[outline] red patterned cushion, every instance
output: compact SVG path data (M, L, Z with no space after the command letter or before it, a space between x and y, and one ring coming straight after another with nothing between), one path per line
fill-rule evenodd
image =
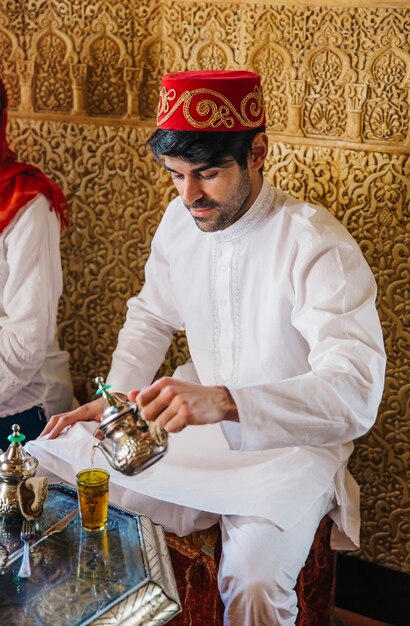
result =
M169 548L183 611L170 622L173 626L221 626L223 622L223 605L219 595L217 584L217 574L220 551L220 535L218 526L214 526L210 530L198 532L183 538L167 533ZM336 555L330 548L329 544L331 521L326 517L321 523L317 532L307 561L299 576L296 588L299 606L299 613L296 626L329 626L333 607Z
M296 626L328 626L331 622L334 600L336 565L336 552L330 549L330 535L333 521L326 517L322 521L316 533L315 538L305 565L301 571L297 582L296 589L298 598L299 612L296 622Z

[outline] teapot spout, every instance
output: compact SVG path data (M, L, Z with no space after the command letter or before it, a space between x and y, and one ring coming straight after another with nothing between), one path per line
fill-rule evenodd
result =
M93 459L96 449L99 449L103 454L109 463L114 469L118 469L118 467L111 455L111 450L105 445L103 441L99 441L99 442L94 444L93 449Z

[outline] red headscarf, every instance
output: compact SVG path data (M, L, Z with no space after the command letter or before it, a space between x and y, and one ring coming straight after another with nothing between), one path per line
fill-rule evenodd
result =
M9 149L6 138L7 112L8 100L6 91L3 83L0 78L0 234L20 209L39 194L42 194L49 199L51 206L50 210L54 210L59 217L62 227L68 225L68 205L62 189L37 168L31 165L16 161L16 155Z

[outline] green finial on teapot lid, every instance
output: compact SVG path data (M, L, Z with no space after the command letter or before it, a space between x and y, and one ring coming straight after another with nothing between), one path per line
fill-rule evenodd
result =
M16 442L20 442L24 441L26 437L25 436L24 434L20 433L20 427L17 423L12 426L12 434L8 435L7 439L12 443Z
M102 386L96 390L96 394L99 395L103 394L104 391L110 389L111 386L109 385L104 385Z

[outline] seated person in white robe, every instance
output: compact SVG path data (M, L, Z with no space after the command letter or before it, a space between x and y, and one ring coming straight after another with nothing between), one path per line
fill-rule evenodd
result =
M61 227L67 224L67 202L60 188L36 167L16 161L16 156L8 147L6 136L7 114L7 93L0 79L0 446L3 451L11 444L7 437L12 434L12 425L17 424L27 440L34 439L41 433L50 415L71 409L73 392L69 369L69 353L60 350L56 334L58 302L62 291L62 275L59 244Z
M376 284L357 243L327 210L293 198L269 185L262 172L268 149L260 78L255 73L236 71L196 71L164 75L158 113L158 128L148 143L156 157L171 174L178 194L168 207L154 237L142 292L129 300L127 317L120 334L107 381L113 390L137 402L145 419L154 420L172 434L169 454L146 473L126 480L135 493L135 509L175 532L188 532L219 521L222 534L222 555L219 567L219 588L225 607L226 626L292 626L297 617L296 579L306 559L320 520L328 513L334 521L333 547L353 549L359 542L359 489L346 467L355 439L366 433L374 423L383 390L385 358L381 328L375 305ZM45 449L64 428L81 420L100 420L103 407L100 399L69 413L52 417L38 444ZM192 361L170 376L153 381L176 330L185 329ZM185 436L186 446L179 446L179 459L170 452ZM67 448L78 424L63 436ZM205 444L214 465L207 467Z

